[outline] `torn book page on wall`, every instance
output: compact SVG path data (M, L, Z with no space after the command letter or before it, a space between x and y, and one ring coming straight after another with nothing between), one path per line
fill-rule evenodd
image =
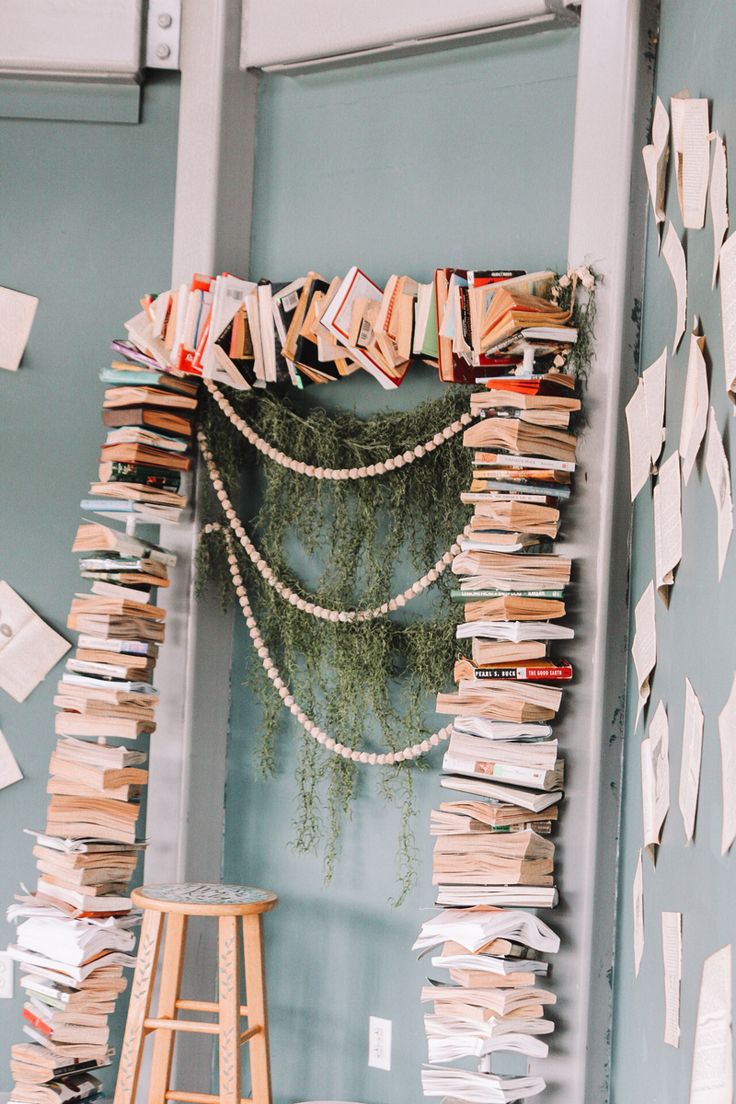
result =
M729 466L722 440L716 421L712 405L709 409L705 451L705 466L716 507L717 517L718 578L721 579L733 529L733 507Z
M11 695L18 702L23 702L72 645L48 626L6 582L0 581L0 687Z
M665 439L665 430L664 426L666 385L667 355L666 347L659 358L643 371L642 380L644 387L648 435L652 469L655 470Z
M641 745L641 770L643 815L644 849L654 864L656 855L656 848L660 842L662 828L668 812L670 803L669 780L669 733L667 713L663 704L660 700L648 729L648 735Z
M734 675L729 697L718 719L718 725L721 753L722 822L721 854L726 854L736 838L736 675Z
M636 724L650 694L649 680L656 661L656 620L654 584L651 580L635 607L634 622L635 620L634 636L631 652L637 676L638 702Z
M726 240L720 251L720 289L725 381L727 395L732 402L736 402L736 234L732 233Z
M668 220L662 247L662 254L667 264L674 284L676 299L676 317L672 352L676 352L686 328L687 296L687 268L685 254L680 239L671 222Z
M633 938L634 954L635 976L639 975L644 946L645 931L644 926L643 872L642 850L639 849L632 890L633 900Z
M637 387L626 408L626 415L628 434L630 466L630 485L631 501L633 501L647 481L651 468L651 463L645 391L643 382L640 378Z
M17 371L26 348L39 300L33 296L4 287L0 287L0 368L11 371Z
M704 224L710 167L709 128L709 111L707 98L690 98L688 91L682 91L671 98L670 106L672 121L671 131L678 199L684 227L688 229L701 229Z
M674 582L674 572L682 557L682 524L680 470L680 454L675 450L661 466L658 480L653 493L653 504L655 551L655 571L657 592L665 605L669 605L669 588Z
M679 1047L680 1033L680 999L682 968L682 913L663 911L661 916L665 1009L664 1043L673 1047Z
M652 210L657 228L658 242L659 240L659 227L665 220L665 195L667 176L667 165L669 157L669 140L670 122L669 115L661 99L657 97L654 111L652 129L652 142L643 148L642 152Z
M731 945L728 944L707 958L703 966L697 1012L690 1089L689 1104L733 1104L732 1007L732 976Z
M701 766L703 733L703 712L698 698L689 679L685 678L685 698L682 751L678 801L682 816L686 839L689 843L693 838L696 818Z
M22 773L4 734L0 730L0 789L3 789L23 779Z
M725 142L717 131L712 139L714 148L709 193L709 204L712 218L714 256L712 278L712 288L715 287L718 271L721 248L723 241L728 229L729 221L727 201L727 158Z
M704 355L705 338L697 333L699 327L697 317L691 332L687 372L684 395L679 451L681 456L683 481L687 485L705 434L708 416L709 397L707 373Z

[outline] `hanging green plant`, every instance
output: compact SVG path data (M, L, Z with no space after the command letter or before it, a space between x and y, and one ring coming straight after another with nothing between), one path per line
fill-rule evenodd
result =
M427 400L410 412L385 412L364 420L351 413L330 414L310 407L304 395L280 399L269 393L228 391L225 406L204 393L200 425L229 497L238 503L241 476L248 485L248 531L274 576L297 597L330 610L366 609L389 601L404 564L422 576L452 544L466 522L468 510L459 502L471 476L471 458L458 432L401 468L367 478L340 479L308 477L273 459L283 455L322 471L371 468L434 438L468 411L468 387L449 387L439 399ZM307 714L347 748L371 746L371 733L382 732L380 752L419 742L433 730L426 717L431 696L446 684L456 652L455 620L448 594L451 577L437 580L430 618L407 611L362 622L319 620L284 600L237 545L238 560L263 636L284 680ZM306 735L301 742L295 774L298 797L293 846L304 852L322 850L327 881L334 873L342 827L356 790L356 764L328 754ZM399 904L414 883L413 762L382 768L382 791L403 811L397 862ZM278 740L288 720L256 655L252 652L249 679L263 710L259 762L266 775L278 766ZM209 581L218 586L224 603L233 599L226 546L219 531L202 536L198 559L199 586ZM565 368L584 379L591 353L590 334L594 318L594 287L580 277L588 295L575 299L574 320L580 335ZM221 521L222 509L206 480L205 519ZM555 295L564 306L575 293L575 282L562 277ZM240 418L261 440L259 449L246 441L235 423ZM303 582L290 566L297 548L309 582Z

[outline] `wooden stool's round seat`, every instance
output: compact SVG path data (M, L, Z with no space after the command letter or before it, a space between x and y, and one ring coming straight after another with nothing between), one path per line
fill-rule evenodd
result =
M278 904L277 894L256 887L210 883L167 883L142 886L133 890L131 895L134 905L141 908L166 913L179 913L191 916L245 916L270 911Z

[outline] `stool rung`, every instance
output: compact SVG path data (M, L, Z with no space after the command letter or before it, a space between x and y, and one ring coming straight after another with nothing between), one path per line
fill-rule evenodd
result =
M167 1091L165 1094L165 1100L169 1101L186 1102L189 1104L220 1104L220 1097L216 1095L201 1093L180 1091ZM252 1098L240 1098L240 1104L253 1104Z
M190 1011L219 1013L220 1007L217 1002L213 1002L190 1000L180 999L175 1002L176 1009ZM248 1013L248 1009L246 1005L241 1005L239 1010L241 1016L247 1017Z
M255 1025L239 1035L239 1044L241 1045L263 1030L262 1025Z
M144 1030L150 1031L159 1029L195 1033L219 1034L220 1030L219 1024L215 1024L178 1020L167 1018L147 1018L144 1022Z

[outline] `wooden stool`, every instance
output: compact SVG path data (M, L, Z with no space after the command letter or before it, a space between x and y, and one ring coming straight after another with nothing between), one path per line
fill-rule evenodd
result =
M141 933L113 1104L134 1104L145 1036L153 1031L154 1042L148 1104L163 1104L167 1101L182 1101L201 1104L270 1104L271 1096L261 914L274 908L279 900L274 893L251 887L213 884L149 885L132 890L133 903L144 910ZM179 999L184 951L187 917L218 917L218 1002ZM212 1034L219 1037L219 1095L169 1089L175 1031ZM246 1041L249 1045L252 1097L241 1099L240 1046ZM156 973L164 916L167 918L156 1019L149 1015ZM237 919L242 917L243 953L247 1005L240 1004L240 954ZM218 1021L214 1023L176 1019L176 1010L217 1013ZM248 1029L242 1032L240 1017L248 1017Z

